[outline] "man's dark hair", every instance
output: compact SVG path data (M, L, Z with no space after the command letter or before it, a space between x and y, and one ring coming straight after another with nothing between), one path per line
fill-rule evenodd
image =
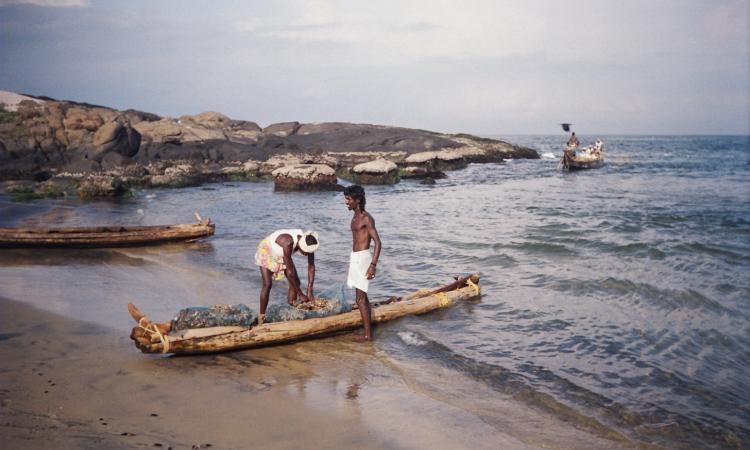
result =
M361 209L365 210L366 199L365 196L365 192L362 186L358 185L347 186L344 190L344 195L359 200Z
M318 242L316 238L315 237L311 235L307 235L306 237L305 235L305 241L308 246L312 246L317 244Z

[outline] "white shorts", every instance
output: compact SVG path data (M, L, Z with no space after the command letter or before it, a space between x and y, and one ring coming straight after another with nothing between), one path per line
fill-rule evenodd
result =
M370 249L351 253L347 284L349 288L356 288L366 293L368 291L369 281L367 278L367 273L369 266L372 261L372 256L369 250Z

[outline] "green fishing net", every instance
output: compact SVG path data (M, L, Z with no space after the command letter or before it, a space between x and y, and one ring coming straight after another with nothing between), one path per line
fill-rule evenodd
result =
M355 301L354 291L343 284L336 284L318 294L316 300L313 305L297 304L293 306L286 303L280 303L269 305L266 311L265 322L276 322L292 320L304 320L304 319L325 317L343 313L350 312Z

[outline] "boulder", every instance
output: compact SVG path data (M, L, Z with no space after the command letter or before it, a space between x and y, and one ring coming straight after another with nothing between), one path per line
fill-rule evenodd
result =
M181 127L172 119L165 118L158 121L145 122L145 121L137 123L134 127L144 138L156 143L181 143L182 134L183 134Z
M109 176L95 175L91 175L84 178L80 183L77 189L77 193L81 199L85 200L122 197L130 192L127 186L118 178Z
M270 125L263 129L263 133L267 135L272 135L282 137L287 137L292 135L296 133L300 126L300 123L295 121L296 122L290 122L278 123Z
M231 124L232 120L226 115L216 112L205 112L195 115L184 115L179 118L179 124L196 125L208 128L226 128Z
M394 162L384 159L378 159L365 163L359 164L353 167L351 171L352 175L354 181L360 184L395 184L400 180L398 168Z
M326 152L325 156L339 162L335 165L338 167L351 167L374 160L381 159L386 159L398 163L402 162L408 153L399 151L400 152Z
M400 178L417 179L421 179L430 178L434 180L444 178L447 176L444 172L435 170L433 168L421 166L407 166L400 170Z
M303 160L297 155L287 153L285 154L275 155L264 162L260 164L259 173L260 176L270 176L276 169L286 166L303 164Z
M169 166L165 168L163 174L159 175L153 175L151 178L151 185L154 187L182 187L191 186L199 184L199 172L192 164L177 164L179 165Z
M233 131L242 131L256 133L260 133L264 130L256 123L251 121L237 120L233 120L230 125L230 129Z
M96 131L103 123L102 118L92 110L79 107L71 107L66 112L63 122L66 129L73 130L85 130L91 132Z
M102 154L110 152L114 152L125 157L130 158L136 155L140 147L141 136L123 117L120 121L115 121L107 122L98 129L93 138L93 144L95 149L98 154Z
M274 170L272 174L274 178L275 186L275 190L298 191L308 191L312 190L316 191L327 190L343 190L342 186L338 185L335 170L329 166L321 164L300 164L296 165L286 166Z
M467 150L449 148L436 151L430 151L414 153L404 159L403 164L424 167L436 172L444 170L456 170L466 167L467 163L464 155L470 152Z

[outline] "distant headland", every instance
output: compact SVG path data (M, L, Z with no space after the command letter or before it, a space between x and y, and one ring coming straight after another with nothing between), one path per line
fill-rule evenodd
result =
M540 158L535 150L502 141L463 134L450 134L398 127L337 122L323 123L283 122L260 127L256 122L232 119L216 111L171 118L132 109L122 111L92 104L0 91L0 180L5 181L5 192L32 198L43 196L78 195L84 198L117 196L127 192L130 187L177 187L224 180L247 181L276 178L278 188L301 189L335 187L336 176L364 183L394 183L403 178L422 178L428 181L445 175L444 171L458 169L475 162L498 162L514 158Z

